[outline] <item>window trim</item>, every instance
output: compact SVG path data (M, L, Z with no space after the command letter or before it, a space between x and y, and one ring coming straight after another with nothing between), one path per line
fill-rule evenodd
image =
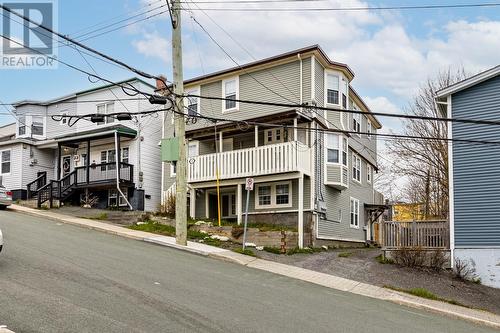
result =
M341 73L334 71L329 70L325 70L324 77L324 102L326 106L335 106L340 107L342 103L342 99L341 94L342 96L341 89L341 80L343 77ZM338 102L337 104L328 102L328 77L329 75L338 77L338 91L337 89L338 95Z
M70 119L66 117L62 117L60 121L60 125L67 125L68 123L68 119ZM68 114L68 112L67 111L63 111L61 114L61 116L67 116Z
M200 85L195 87L187 90L186 95L192 94L196 95L200 95L201 89ZM199 97L195 97L196 101L197 107L196 111L199 116L201 113L201 107L200 102L201 104L201 98ZM186 97L184 102L186 107L186 112L189 116L189 99L190 98Z
M254 193L255 199L255 209L282 208L289 208L293 206L292 198L293 200L292 191L292 181L280 181L282 182L268 183L262 183L256 184ZM264 186L271 186L271 201L270 205L259 205L259 198L258 191L259 187L263 187ZM276 188L279 185L288 185L288 204L277 204L276 201L277 197Z
M174 167L174 163L177 163L175 162L170 162L170 177L176 177L176 167Z
M4 176L6 175L10 175L12 171L12 149L3 149L5 150L0 150L0 175ZM8 162L3 162L2 158L3 152L5 152L8 151L10 152L9 157L9 162L8 160L9 166L9 172L7 173L3 173L2 170L3 163L7 163Z
M373 136L372 134L373 132L373 127L372 123L370 119L366 118L367 120L367 133L371 133L366 135L369 140L372 140Z
M276 128L272 129L266 129L264 135L264 144L267 145L282 143L286 142L285 141L285 129L283 128ZM280 140L278 140L276 139L276 135L279 130L280 132ZM272 140L268 142L268 138L270 132L272 136Z
M371 165L367 162L367 183L371 184L372 182L372 169Z
M349 222L350 228L356 229L360 229L360 201L354 197L350 197L350 220ZM356 218L355 221L357 223L353 223L353 213ZM357 207L357 211L356 213L356 209ZM354 202L354 206L353 205ZM353 210L354 207L354 211Z
M349 165L349 160L348 156L349 150L348 138L340 134L332 133L325 133L325 139L324 137L325 142L324 146L325 152L324 150L325 162L328 165L338 165L348 167ZM339 139L339 144L338 148L339 152L339 162L329 162L328 159L328 148L329 150L328 142L328 136L331 135L336 135ZM346 154L345 159L344 161L344 156L343 156L344 152Z
M187 145L188 147L187 151L188 155L188 158L191 158L199 156L199 141L197 140L191 140L193 141L189 141ZM196 146L196 154L194 156L190 156L189 153L189 147L192 146Z
M32 115L31 118L31 124L30 129L31 127L31 133L33 137L44 137L45 135L46 125L45 118L42 114L42 116L38 115ZM40 118L41 120L42 121L38 123L40 124L41 122L42 133L40 134L35 134L34 131L34 120L35 118ZM41 126L36 126L39 127Z
M360 131L361 133L361 124L362 118L360 113L353 113L352 116L352 123L351 121L352 130L356 132L355 135L361 136ZM354 124L354 121L356 121L357 125L355 128Z
M354 152L352 154L352 172L351 170L352 176L352 180L360 184L361 184L361 180L362 176L361 177L362 171L361 172L362 165L362 161L360 156ZM359 171L359 179L355 178L356 172L354 171ZM359 169L358 169L356 161L359 160Z
M236 93L236 100L238 100L240 95L239 82L239 76L233 76L222 80L222 99L223 97L222 104L222 113L238 111L239 109L239 102L236 102L234 108L226 109L226 83L231 81L235 81Z
M343 136L333 133L325 133L325 142L326 140L325 147L325 163L329 165L342 165L342 154ZM338 162L330 162L328 159L328 150L330 149L334 150L336 149L338 152ZM331 136L336 136L338 140L338 142L337 140L338 146L335 148L329 147L329 143L328 138Z
M122 207L127 206L127 202L120 203L120 200L123 200L123 198L117 190L117 189L113 188L115 189L109 189L108 192L108 207ZM111 196L111 193L114 192L116 196L116 201L117 205L115 206L111 206L110 202L113 197L114 199L114 196ZM122 191L122 192L128 200L128 188L124 188L120 190Z
M116 112L115 108L115 103L113 102L105 102L107 103L102 103L96 104L96 114L102 114L98 112L99 105L100 106L105 106L105 109L103 115L105 115L103 123L96 123L98 126L103 125L105 125L113 123L118 120L111 118L110 118L106 116L108 113L108 105L113 105L113 113ZM109 119L112 119L112 121L109 121Z

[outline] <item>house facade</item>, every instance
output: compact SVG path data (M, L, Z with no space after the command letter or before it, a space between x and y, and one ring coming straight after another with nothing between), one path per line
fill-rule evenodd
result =
M241 224L246 200L245 178L253 177L256 185L249 198L249 222L279 224L297 227L299 232L299 246L318 245L325 241L339 241L363 243L371 238L370 221L379 208L376 204L376 194L373 187L374 174L377 170L377 145L375 137L364 133L376 133L382 126L350 84L355 75L347 65L331 61L319 46L312 46L248 64L185 81L184 86L186 94L203 96L186 98L185 105L188 114L223 119L228 121L208 121L198 117L186 125L186 136L188 140L188 179L190 217L197 219L217 219L218 211L217 180L219 184L221 217ZM164 199L175 191L176 162L165 162L163 166L163 189ZM362 111L361 114L296 107L304 104ZM288 103L295 106L285 107L245 103L236 100ZM173 137L173 117L165 119L164 138ZM202 97L215 97L223 100L206 99Z
M497 179L497 173L500 169L500 145L459 142L449 142L448 148L449 182L449 205L450 239L453 259L467 261L474 268L484 284L500 288L500 207L499 203L500 183ZM436 100L445 117L492 121L500 121L500 65L489 70L437 92ZM498 126L485 124L477 124L453 122L448 124L448 134L450 139L480 140L485 141L500 142L500 132Z
M76 121L78 116L90 114L133 113L152 109L149 103L146 99L132 98L116 86L104 86L79 92L67 96L43 102L26 100L14 104L17 121L14 133L5 140L0 140L0 152L2 160L1 172L3 184L13 191L14 199L37 199L39 204L55 200L79 205L91 196L97 201L95 207L102 208L113 207L152 211L157 210L161 200L161 163L158 159L160 151L158 144L161 139L161 117L157 115L135 116L128 120L120 120L116 117L104 117L101 121L93 122L83 119ZM138 79L130 79L119 83L145 91L152 92L155 88ZM64 115L76 118L59 117Z

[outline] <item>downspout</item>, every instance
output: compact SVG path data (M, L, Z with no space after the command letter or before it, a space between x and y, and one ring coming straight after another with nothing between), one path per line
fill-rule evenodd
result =
M120 167L119 160L120 160L119 156L120 152L118 149L118 133L119 132L115 131L115 155L116 175L116 188L118 192L125 200L130 209L133 210L133 208L127 198L121 190L119 184L120 186Z
M300 94L299 96L301 106L303 102L303 63L302 58L300 52L297 56L300 62L300 73L299 86Z

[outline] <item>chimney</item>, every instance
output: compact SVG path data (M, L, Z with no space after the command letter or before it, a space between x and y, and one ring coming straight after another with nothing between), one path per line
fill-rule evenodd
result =
M166 77L164 75L160 75L158 79L156 81L156 90L158 91L165 90L167 86L166 85Z

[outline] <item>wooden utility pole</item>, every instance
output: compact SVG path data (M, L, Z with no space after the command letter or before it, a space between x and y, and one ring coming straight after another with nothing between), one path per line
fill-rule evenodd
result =
M173 80L173 90L175 95L174 100L175 102L174 109L177 113L174 114L175 124L175 134L178 138L179 148L179 158L177 162L176 171L176 243L180 245L187 245L187 165L185 131L184 107L183 98L184 93L183 82L182 47L181 24L181 7L180 0L172 0L172 9L171 13L172 21L172 46Z

